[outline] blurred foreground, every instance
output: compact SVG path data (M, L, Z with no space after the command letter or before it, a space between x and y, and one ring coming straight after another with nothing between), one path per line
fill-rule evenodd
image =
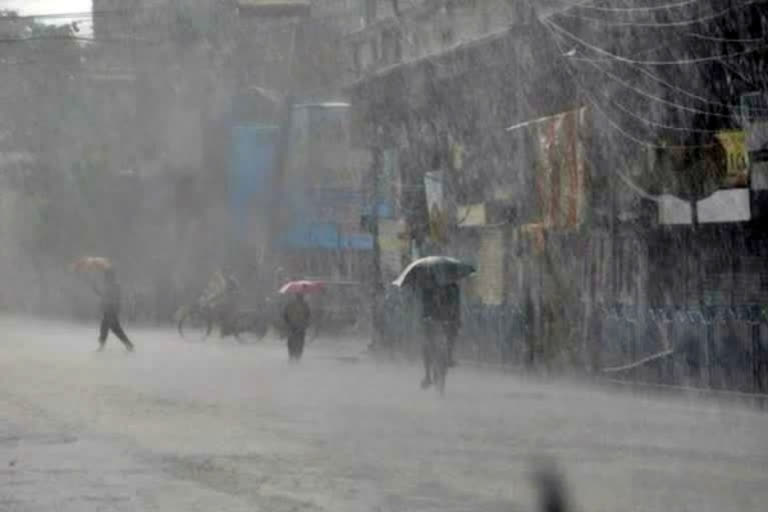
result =
M553 454L566 472L572 497L581 511L763 511L768 494L768 435L765 414L723 403L616 393L563 381L546 383L461 366L450 374L446 399L418 390L419 367L375 362L363 355L365 341L320 339L309 344L302 365L288 365L284 346L273 339L248 347L229 342L185 343L171 330L132 330L139 351L129 355L111 338L106 353L96 353L95 328L4 318L0 370L0 510L29 511L131 510L236 511L503 511L534 510L535 498L530 476L532 457Z

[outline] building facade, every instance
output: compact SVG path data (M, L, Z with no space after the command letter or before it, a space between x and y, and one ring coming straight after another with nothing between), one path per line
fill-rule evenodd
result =
M389 42L387 31L398 30L404 45L407 33L461 33L460 27L483 27L484 7L467 2L425 2L393 15L369 16L367 27L349 37L349 56L360 78L350 87L358 144L373 153L368 219L378 240L381 281L386 282L416 256L440 251L475 261L478 274L466 282L465 350L485 359L580 365L604 374L744 389L759 389L765 381L766 326L753 315L762 307L759 143L739 114L743 94L756 84L724 73L706 58L699 67L686 64L706 54L751 50L681 41L665 20L647 20L648 31L625 29L626 21L599 17L587 7L554 6L534 12L521 3L498 33L476 30L463 43L446 36L444 45L413 55ZM701 29L713 40L725 39L722 27L744 27L740 40L757 40L764 31L763 24L734 19L714 21ZM737 63L743 72L756 78L765 54L756 51ZM644 55L660 67L651 72L623 56ZM592 43L599 31L602 48ZM765 19L756 10L749 20Z

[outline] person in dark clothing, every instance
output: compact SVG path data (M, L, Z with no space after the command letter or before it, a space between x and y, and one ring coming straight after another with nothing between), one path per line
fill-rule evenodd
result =
M233 323L236 313L239 300L239 293L240 287L238 282L233 275L226 275L224 283L224 288L217 307L218 320L220 328L220 336L223 338L232 334L236 331Z
M454 351L455 346L461 326L461 299L460 288L455 282L442 288L442 293L440 297L439 317L446 339L448 351L449 363L451 366L455 366Z
M434 283L423 287L421 291L422 307L422 322L424 330L424 344L422 348L422 354L425 371L425 376L422 382L422 388L430 387L434 379L431 372L437 348L437 337L441 334L445 336L446 347L449 366L454 366L453 352L461 324L460 291L458 284L438 285Z
M134 346L125 333L120 323L119 319L121 300L121 292L114 268L107 268L104 273L104 285L102 290L97 292L101 298L102 319L101 321L99 339L99 351L103 350L105 346L106 340L110 331L112 331L124 345L128 351L134 351Z
M287 303L283 311L283 319L287 327L287 346L290 360L297 361L301 359L303 352L305 341L306 331L309 326L311 316L309 307L302 293L297 293L292 300Z

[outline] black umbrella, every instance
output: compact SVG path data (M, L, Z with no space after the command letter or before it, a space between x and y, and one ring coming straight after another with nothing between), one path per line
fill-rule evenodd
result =
M443 256L429 256L414 261L407 267L393 283L395 286L402 287L411 285L416 286L445 285L454 283L470 275L476 271L475 267L470 264L451 257Z

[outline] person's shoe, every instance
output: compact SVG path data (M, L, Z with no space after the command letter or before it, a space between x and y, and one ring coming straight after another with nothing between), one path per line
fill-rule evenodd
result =
M96 352L100 352L104 351L106 345L102 344L96 349Z
M432 384L432 380L427 377L426 377L422 380L421 384L421 388L424 389L426 389L430 387Z
M135 352L135 346L131 345L126 347L126 350L131 353Z
M453 368L457 366L457 362L453 359L451 359L450 361L449 359L448 366L449 368Z

